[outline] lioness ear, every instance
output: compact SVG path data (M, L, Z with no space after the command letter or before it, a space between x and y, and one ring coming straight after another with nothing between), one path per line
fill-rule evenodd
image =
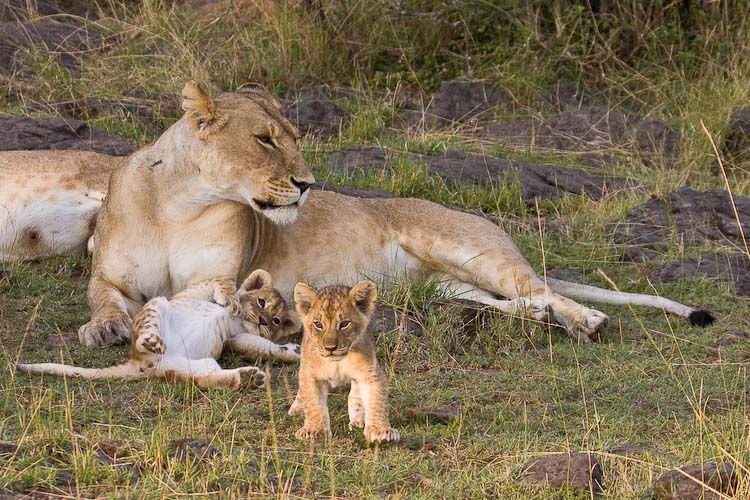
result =
M317 296L314 290L309 286L303 283L297 283L294 290L295 307L300 316L304 316L308 314L312 306L313 301L315 300Z
M262 269L258 269L254 271L245 279L240 288L241 291L248 292L266 287L272 287L272 277L268 272Z
M185 112L185 117L198 138L203 139L207 138L210 134L217 131L223 127L227 120L227 116L217 108L215 102L211 98L200 86L196 81L188 81L185 85L182 91L182 108Z
M373 312L375 308L375 303L377 296L377 287L372 281L361 281L354 286L350 291L349 295L357 308L363 313L369 317Z

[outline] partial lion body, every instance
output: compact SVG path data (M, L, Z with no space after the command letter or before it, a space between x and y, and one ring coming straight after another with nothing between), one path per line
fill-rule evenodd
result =
M120 378L125 379L154 378L190 381L207 388L248 387L252 389L263 385L266 375L256 367L245 367L229 370L222 369L216 361L227 346L251 359L264 359L275 358L289 362L299 360L298 346L294 344L278 345L258 335L258 326L249 323L238 313L242 312L233 281L215 279L193 285L170 300L160 296L150 300L135 317L128 361L122 364L101 369L85 368L53 363L33 364L18 364L17 369L22 372L101 379Z

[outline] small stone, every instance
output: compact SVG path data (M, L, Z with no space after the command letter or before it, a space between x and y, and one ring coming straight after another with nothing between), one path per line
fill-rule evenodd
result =
M705 485L724 495L732 495L737 488L739 477L730 463L717 464L709 462L667 471L658 478L653 486L653 499L658 500L719 500L721 496L706 488Z
M416 420L424 419L429 421L431 423L440 423L447 424L457 419L462 413L461 407L457 405L452 405L419 406L408 409L408 413L410 417Z
M531 461L525 466L526 472L522 475L522 480L539 486L547 486L555 488L572 488L592 492L598 494L604 491L602 468L596 456L585 452L578 453L567 453L555 454Z
M95 457L104 463L115 467L128 466L132 464L122 458L128 455L128 449L121 442L114 440L107 440L97 443Z
M607 450L608 453L616 455L622 455L627 456L640 454L644 451L642 447L629 442L625 442L625 443L618 445Z
M64 336L62 335L49 335L47 339L48 344L53 347L62 347L66 345L66 340Z

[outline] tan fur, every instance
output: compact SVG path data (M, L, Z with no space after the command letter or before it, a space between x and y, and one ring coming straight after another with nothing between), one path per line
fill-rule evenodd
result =
M398 431L392 428L388 419L388 392L385 376L378 366L372 334L368 330L368 325L375 306L377 291L375 284L368 281L361 281L352 288L337 286L326 287L316 294L309 286L302 283L297 284L294 293L297 310L302 318L304 328L301 363L299 373L299 393L290 410L290 414L304 412L304 426L295 433L300 438L310 438L321 434L330 435L331 431L327 402L328 393L331 389L343 384L351 384L348 402L350 427L363 428L366 439L370 442L398 441L400 437Z
M253 389L264 386L265 378L263 371L254 367L245 367L229 370L221 369L216 361L226 345L249 359L277 358L283 361L297 361L299 348L296 344L279 345L258 336L258 320L265 308L258 306L258 298L279 295L273 288L270 275L262 270L256 270L245 282L238 292L231 280L215 279L193 285L169 301L162 297L155 298L148 302L135 317L128 361L122 364L101 369L85 368L53 363L33 364L19 364L15 367L21 372L103 379L119 378L134 379L149 377L173 381L191 381L205 388L226 388L239 387ZM281 337L299 328L300 322L294 311L278 309L274 313L290 319L291 326L279 326L276 332Z
M270 271L281 294L288 297L297 281L307 281L320 285L355 282L362 276L385 281L404 276L438 277L460 297L482 302L511 314L542 320L550 315L581 342L596 338L607 322L607 315L566 298L563 294L597 302L636 303L661 308L688 318L696 310L661 297L622 293L540 279L504 231L485 219L418 199L357 199L328 192L306 190L313 177L297 145L297 132L280 113L277 101L260 90L220 95L214 100L191 81L183 91L185 115L154 143L141 149L111 175L109 192L97 218L92 276L88 291L93 318L78 331L83 345L102 346L129 339L131 319L152 296L170 296L195 283L212 278L238 279L258 267ZM30 162L19 169L35 170Z

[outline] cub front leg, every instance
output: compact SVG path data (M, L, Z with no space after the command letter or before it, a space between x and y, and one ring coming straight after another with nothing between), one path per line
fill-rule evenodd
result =
M359 391L360 395L365 411L364 434L369 443L396 441L400 440L400 435L398 431L391 427L388 417L388 405L387 382L382 372L376 368L376 372L372 374L368 381L358 381Z
M233 336L227 340L225 345L233 351L240 353L244 358L252 360L255 359L278 359L284 362L295 362L300 360L300 346L292 343L281 345L275 343L261 336L248 333L244 333Z
M89 304L92 311L92 316L89 322L81 326L78 331L79 339L82 345L89 347L103 347L127 342L130 338L131 318L128 312L127 301L121 291L101 276L94 274L90 281L88 291Z
M169 308L169 303L167 299L163 297L158 297L149 301L136 316L133 322L133 336L132 345L137 352L144 354L163 354L166 350L166 345L160 334L162 326Z
M232 279L226 278L216 278L197 283L191 286L174 296L173 300L188 299L196 299L200 300L211 301L226 308L234 315L240 315L242 311L235 283Z
M302 372L300 375L300 394L304 408L304 425L296 432L295 436L300 439L310 439L322 434L329 436L331 435L329 411L328 413L327 402L329 388L326 383L317 381L310 376L302 378Z
M366 411L361 398L359 385L356 380L351 380L351 387L348 398L348 404L349 426L350 430L354 427L361 428L365 428L365 419Z

